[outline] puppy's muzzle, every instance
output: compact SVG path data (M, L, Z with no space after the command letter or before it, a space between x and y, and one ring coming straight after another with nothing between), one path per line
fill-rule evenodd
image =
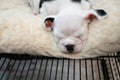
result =
M65 46L66 50L70 53L74 52L74 45L70 44L66 45Z

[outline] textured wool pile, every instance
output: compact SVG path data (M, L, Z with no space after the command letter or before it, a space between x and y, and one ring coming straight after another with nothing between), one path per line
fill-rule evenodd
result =
M55 42L52 32L45 32L41 25L41 18L38 16L33 15L31 8L27 4L29 0L0 0L0 53L24 54L41 55L54 57L65 58L71 58L76 59L92 57L104 55L120 51L120 7L120 0L92 0L93 7L96 9L100 9L101 8L105 10L108 14L108 18L103 20L96 20L91 23L89 27L89 34L86 47L84 49L82 52L74 54L65 54L60 52Z

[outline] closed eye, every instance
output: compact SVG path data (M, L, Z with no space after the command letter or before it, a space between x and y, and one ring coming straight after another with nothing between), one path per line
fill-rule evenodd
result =
M57 40L63 39L61 37L57 36L56 37Z
M83 35L81 34L79 35L77 35L76 38L79 38Z
M75 37L78 38L80 39L82 35L83 34L80 35Z
M57 36L58 39L63 39L61 37Z

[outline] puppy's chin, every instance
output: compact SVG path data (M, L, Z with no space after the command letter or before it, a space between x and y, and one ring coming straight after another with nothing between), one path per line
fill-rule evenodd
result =
M69 51L62 45L63 46L58 46L59 49L62 53L67 54L77 54L81 52L82 52L83 47L81 46L83 45L79 46L81 45L77 46L80 48L75 48L74 51Z
M83 41L77 38L72 37L74 38L72 39L66 39L68 40L64 39L60 39L56 38L56 42L60 52L64 53L65 54L77 54L81 52L82 52L82 51L84 47L84 41L82 42ZM73 42L72 43L72 41L73 41Z

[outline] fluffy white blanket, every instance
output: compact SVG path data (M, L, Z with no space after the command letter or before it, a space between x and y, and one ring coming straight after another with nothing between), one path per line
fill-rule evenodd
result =
M73 59L92 57L99 56L109 54L115 52L120 51L120 7L120 0L92 0L93 2L94 8L101 8L105 10L108 14L108 18L104 20L99 21L95 21L90 24L89 30L89 34L87 44L83 51L77 54L67 54L61 53L57 47L53 37L52 32L46 32L41 26L40 20L41 21L40 17L36 16L32 14L32 11L27 4L27 1L29 0L0 0L0 53L7 53L26 54L24 53L35 55L42 55L55 57L64 58L62 57L69 58L75 58Z

